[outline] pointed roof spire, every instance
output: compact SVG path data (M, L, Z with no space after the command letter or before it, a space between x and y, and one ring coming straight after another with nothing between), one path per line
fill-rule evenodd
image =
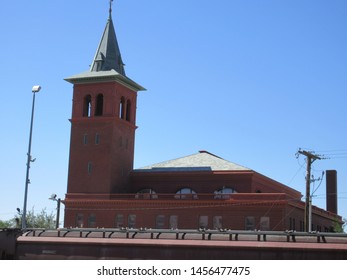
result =
M110 4L108 5L110 5L109 12L109 19L111 19L112 15L112 4L113 0L110 0Z
M92 72L115 70L121 75L125 76L124 64L122 60L120 50L118 44L114 27L112 19L112 4L113 0L110 0L109 17L102 37L98 47L92 64L90 70Z

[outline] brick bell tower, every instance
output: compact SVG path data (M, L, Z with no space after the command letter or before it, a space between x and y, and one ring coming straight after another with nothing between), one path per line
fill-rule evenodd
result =
M112 18L111 0L109 17L99 45L89 71L64 79L74 85L71 124L71 134L67 192L65 203L65 219L69 220L69 209L73 209L76 198L89 200L98 197L108 197L112 194L126 192L129 172L133 169L135 130L137 92L145 89L127 77L124 70L124 66L118 44ZM72 221L64 224L72 225ZM77 203L82 207L81 200Z

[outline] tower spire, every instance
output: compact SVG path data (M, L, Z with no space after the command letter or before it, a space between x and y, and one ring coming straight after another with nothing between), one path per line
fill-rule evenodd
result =
M114 27L112 19L112 4L113 0L109 0L109 17L102 37L97 50L93 61L90 70L92 72L116 70L121 75L125 76L124 63L123 63L120 51L118 44Z

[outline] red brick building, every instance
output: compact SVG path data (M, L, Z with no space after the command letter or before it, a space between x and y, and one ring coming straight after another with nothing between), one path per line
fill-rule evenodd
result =
M289 229L304 230L304 206L301 193L252 170L225 160L206 151L139 169L133 170L137 92L145 89L126 76L122 59L117 40L110 11L106 27L89 71L65 79L74 85L71 124L71 137L67 194L65 200L65 227L120 227L177 228L215 228L275 230L284 230ZM341 222L341 217L334 213L313 207L312 223L314 230L330 230L336 220Z

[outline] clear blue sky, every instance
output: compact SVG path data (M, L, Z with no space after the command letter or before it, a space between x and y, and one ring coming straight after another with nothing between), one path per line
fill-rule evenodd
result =
M339 214L347 218L347 107L347 0L290 0L285 1L271 0L116 0L113 6L113 17L119 43L128 76L145 87L148 91L139 93L138 101L135 168L192 154L200 150L207 150L225 159L245 166L305 193L305 161L303 156L296 159L295 154L299 147L317 152L331 158L313 163L313 175L318 178L323 170L336 169L338 173ZM0 12L1 100L0 120L2 133L0 139L2 154L0 196L0 220L10 219L23 204L26 162L33 85L40 84L43 90L37 95L33 136L32 154L37 160L32 165L27 209L55 211L55 203L47 199L53 192L63 199L66 192L72 96L72 85L62 79L87 70L92 60L108 17L108 1L59 0L54 2L38 0L26 1L3 1ZM325 177L315 194L313 203L325 209Z

